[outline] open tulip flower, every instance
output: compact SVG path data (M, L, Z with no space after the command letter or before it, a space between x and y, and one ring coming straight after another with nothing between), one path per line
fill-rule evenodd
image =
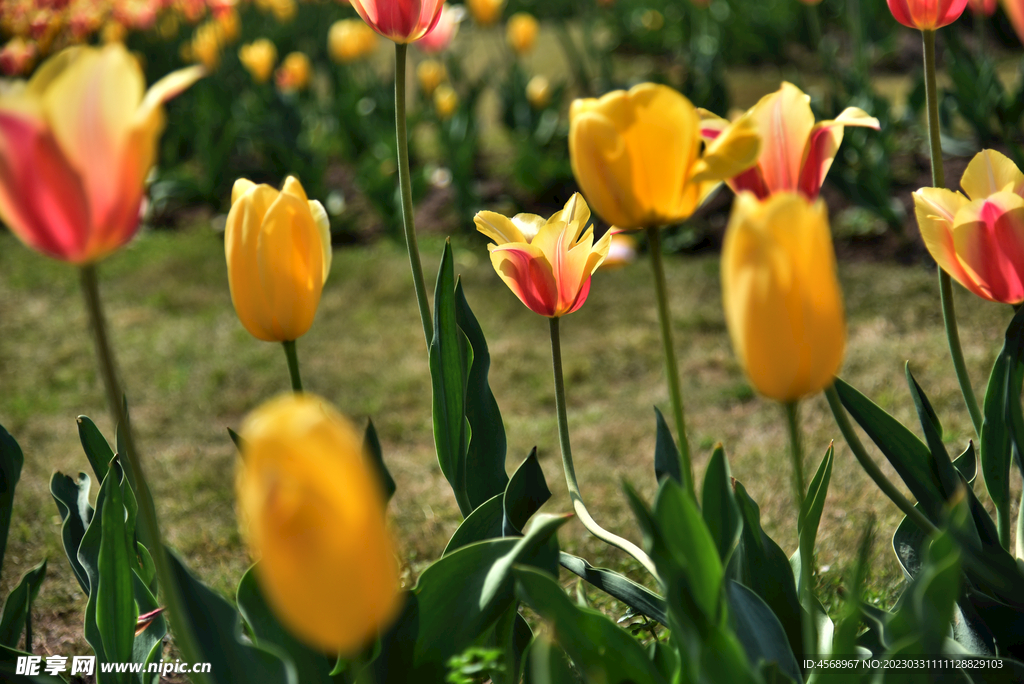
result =
M492 263L499 276L529 309L544 316L556 318L575 311L581 307L589 294L591 277L608 255L611 233L607 233L595 244L588 205L577 192L572 196L563 209L547 219L531 214L519 214L511 219L494 212L481 211L474 218L478 231L495 241L489 247Z
M376 32L386 38L401 44L407 44L421 39L435 27L440 18L444 0L351 0L352 6L363 20Z
M1024 175L1007 157L993 150L984 150L975 156L966 169L961 181L964 194L941 188L924 188L914 193L916 215L923 240L930 253L941 268L971 292L988 300L1013 304L1024 302Z
M162 104L192 84L204 73L198 66L174 72L146 90L143 74L135 58L119 43L100 48L71 47L46 61L28 82L17 82L0 97L0 217L21 241L44 254L75 264L95 263L128 242L138 230L145 179L156 158L157 141L165 122Z
M718 136L706 145L702 145L699 113L686 97L667 86L645 83L626 91L614 91L598 99L576 99L570 107L569 152L574 175L585 197L600 216L620 229L632 230L675 223L689 217L719 183L744 171L756 161L759 147L757 132L749 115L724 126Z
M894 18L900 23L910 28L915 28L919 30L933 30L947 26L958 19L968 4L968 0L887 0L889 8Z
M812 203L797 193L780 193L762 201L749 192L736 197L723 245L721 274L725 315L734 349L753 386L763 395L787 403L829 387L842 362L846 335L842 298L837 276L826 206L820 199Z
M815 122L813 113L809 105L810 97L793 85L785 81L779 90L764 97L748 112L761 138L761 150L756 165L728 180L729 186L737 193L748 190L762 200L777 192L799 192L809 199L816 198L841 143L845 126L869 127L878 130L880 126L878 120L857 107L848 107L834 120ZM714 141L727 129L729 122L704 110L700 110L702 135L709 141Z
M232 193L232 203L225 230L225 246L229 283L233 303L242 325L255 337L265 341L286 342L295 340L306 333L312 324L319 302L323 285L329 273L332 255L327 214L319 202L309 200L297 178L287 177L281 192L265 184L257 185L245 179L236 180Z

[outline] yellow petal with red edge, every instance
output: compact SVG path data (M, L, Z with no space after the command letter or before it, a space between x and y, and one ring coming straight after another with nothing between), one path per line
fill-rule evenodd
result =
M234 201L228 215L225 231L225 251L231 296L235 310L244 327L256 338L265 341L285 341L274 334L269 302L261 282L258 264L258 246L261 227L266 213L279 194L277 190L267 185L255 185L241 180L235 183L236 190L248 183L250 187Z
M328 215L322 204L316 200L308 200L309 208L317 227L322 244L323 262L323 282L325 283L329 275L333 256L333 252L331 240L330 223Z
M982 199L998 192L1006 190L1020 194L1024 191L1024 175L1010 159L998 151L988 149L980 152L973 158L966 168L961 180L961 186L969 198L973 200Z
M572 234L569 239L570 243L574 243L578 240L581 233L590 221L591 213L589 208L580 193L574 193L566 203L563 208L551 216L549 222L565 221L569 226Z
M961 194L942 188L922 188L913 194L916 215L922 239L931 256L942 269L967 288L973 291L977 288L975 281L964 269L957 254L953 238L953 221L960 209L968 204L969 200Z
M762 142L752 116L748 113L742 116L735 122L725 127L707 146L701 158L694 164L689 182L721 181L734 177L752 166L757 162ZM701 121L701 130L706 131L707 119Z
M1017 304L1024 301L1024 198L1003 190L986 199L973 201L961 208L954 219L953 238L957 253L964 268L977 283L977 289L968 288L988 299L1004 303Z
M159 106L176 96L188 88L201 78L206 75L205 69L200 64L175 71L165 76L153 84L146 92L140 106L140 110L148 110Z
M881 127L876 117L869 116L865 111L855 107L847 107L836 119L821 121L813 126L806 144L797 188L809 198L816 198L842 141L845 126L869 127L877 130Z
M730 125L730 121L717 115L704 108L696 108L700 122L700 129L702 138L706 141L711 141L715 139Z
M814 116L809 105L809 97L794 85L784 82L779 90L762 98L750 112L762 140L760 156L758 162L769 192L796 191L807 141L814 124Z
M478 231L490 238L498 245L509 243L525 243L529 242L520 229L508 218L495 212L487 211L482 211L475 214L474 221Z

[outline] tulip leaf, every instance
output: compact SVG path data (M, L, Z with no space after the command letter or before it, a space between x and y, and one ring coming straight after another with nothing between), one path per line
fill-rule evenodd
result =
M503 536L520 536L527 522L551 496L543 471L537 458L537 450L535 446L522 464L518 467L506 486L503 495L503 515L501 532Z
M16 440L8 433L4 427L0 425L0 570L2 570L10 523L12 518L13 503L16 487L19 481L24 459L22 451Z
M62 539L64 550L78 581L87 596L90 592L89 577L79 557L79 550L86 531L94 515L93 509L89 502L90 478L86 473L80 473L77 482L68 476L57 472L51 477L50 491L55 501L62 520Z
M475 542L502 537L503 503L503 495L496 495L489 500L472 511L459 526L447 544L441 556L446 556L458 549Z
M557 582L548 575L535 569L521 566L514 569L517 594L531 608L552 624L559 644L572 659L583 675L584 681L629 682L636 684L658 684L666 681L648 658L642 646L627 632L621 629L607 617L596 610L576 606L563 591Z
M534 637L529 646L524 657L525 662L524 673L524 684L576 684L578 680L573 673L567 654L546 635L541 634Z
M1012 452L1020 453L1020 445L1024 440L1024 433L1017 429L1020 411L1019 405L1021 388L1022 355L1024 344L1024 313L1018 312L1013 318L1005 333L1004 345L993 365L985 395L983 409L984 417L981 433L981 465L986 487L997 510L1008 510L1010 503L1009 483Z
M460 279L455 286L456 321L459 327L465 334L472 351L472 360L467 381L465 400L465 415L472 430L472 437L469 441L465 458L465 481L466 493L471 506L476 507L492 497L505 491L509 480L505 470L507 446L506 435L500 411L488 381L490 356L483 332L465 297Z
M440 468L452 488L462 515L467 517L473 509L466 487L466 449L470 438L465 403L468 379L473 360L473 350L467 337L457 324L453 260L450 242L446 242L438 273L434 302L434 336L429 348L429 365L432 384L433 428L436 452Z
M969 442L967 447L962 454L953 461L953 465L971 486L977 476L977 459L973 442Z
M538 516L524 537L493 539L468 545L441 558L423 571L414 589L406 594L402 613L381 640L381 655L374 662L374 683L393 684L408 682L440 682L444 680L447 661L478 641L515 602L512 566L527 564L551 573L557 572L558 553L555 533L571 516Z
M244 447L244 441L239 434L232 429L231 427L226 428L230 438L238 451L242 454Z
M374 425L371 419L368 421L364 437L364 449L380 479L385 495L385 500L389 502L396 490L396 484L385 464L383 460L381 445Z
M781 671L794 682L802 682L801 671L782 626L778 619L765 602L753 591L733 580L727 580L726 591L733 629L750 663L757 664L762 661L776 663Z
M86 606L83 629L86 640L93 648L99 663L110 662L105 653L103 639L96 623L97 604L96 599L96 592L99 582L99 558L102 542L102 532L103 510L109 504L110 490L117 486L110 484L117 473L111 475L109 470L101 485L96 500L96 505L78 548L78 559L86 575L88 600ZM88 477L80 473L80 482Z
M666 477L671 477L679 483L683 483L682 476L681 458L672 434L660 410L655 407L657 429L654 462L656 478L659 483Z
M237 588L236 600L240 613L250 628L257 646L269 644L288 657L296 669L298 680L301 684L331 684L331 665L326 657L307 646L297 639L277 620L262 594L255 575L257 565L253 565L245 572Z
M636 612L644 615L668 627L665 601L662 597L625 576L606 568L596 568L584 559L562 552L558 556L561 566L630 607Z
M109 462L113 459L114 453L94 422L86 416L78 416L77 421L79 435L82 446L96 476L97 482L102 482L106 476Z
M912 373L908 362L905 367L906 377L925 436L927 445L932 457L932 463L942 487L943 494L946 499L952 496L959 484L959 477L954 469L948 452L943 442L943 436L941 424L929 400Z
M40 564L27 571L5 600L0 618L0 644L13 649L17 647L30 615L32 604L37 596L46 573L47 562L45 558Z
M740 511L731 484L731 474L729 464L722 445L717 444L706 469L702 488L702 513L705 523L715 542L723 566L727 565L741 537L743 525Z
M160 661L163 651L163 640L167 632L167 623L162 611L139 633L134 638L132 662L143 664L143 670L148 669L149 664ZM139 574L133 572L134 593L140 616L156 610L161 607L155 597ZM159 674L140 674L140 679L143 684L158 684Z
M803 503L798 523L799 535L799 548L791 561L797 581L799 594L801 587L802 574L800 570L800 565L803 561L803 550L807 550L807 554L812 556L816 541L816 537L828 490L832 469L834 448L830 444L810 484Z
M243 636L241 619L238 612L225 599L195 578L184 564L168 549L165 554L180 595L184 610L181 621L194 637L194 644L199 652L195 656L198 661L210 663L210 672L197 682L207 681L216 684L235 684L242 682L257 684L300 684L293 666L276 653L251 643Z
M106 496L106 501L94 520L100 527L100 541L97 559L97 583L89 598L89 604L93 606L96 626L102 642L105 655L109 662L131 662L137 616L133 582L131 541L128 533L123 492L121 486L124 477L115 458L102 484L99 496ZM129 681L132 677L124 676L121 681Z
M157 594L157 577L155 563L148 549L140 542L136 542L136 555L138 559L138 566L137 571L139 576L151 593Z
M13 684L67 684L61 676L45 674L45 662L41 663L40 674L36 675L26 675L17 673L18 658L33 655L28 653L0 644L0 681L9 682Z
M942 643L948 633L956 599L960 594L960 564L956 544L947 532L935 537L928 546L925 559L920 571L908 590L910 598L905 601L887 625L887 634L891 640L893 654L907 653L938 654L942 652Z

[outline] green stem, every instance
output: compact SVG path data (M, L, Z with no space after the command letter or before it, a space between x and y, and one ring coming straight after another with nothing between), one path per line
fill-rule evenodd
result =
M925 533L930 534L936 530L935 526L888 480L868 454L855 431L836 391L834 385L830 385L824 392L836 422L839 428L859 463L873 481L892 502Z
M396 43L395 90L396 120L396 130L398 154L398 168L402 205L404 233L413 277L413 282L424 335L428 348L433 337L432 321L415 231L408 145L408 135L406 117L406 94L407 44Z
M155 564L163 604L168 608L167 613L176 642L186 659L196 663L205 660L198 648L185 616L186 612L177 584L166 557L157 519L154 503L135 444L132 426L127 417L122 390L116 373L113 355L108 336L99 291L95 264L88 264L80 268L80 283L86 303L97 352L100 371L106 391L109 408L116 424L124 427L121 431L125 444L125 454L120 455L128 459L135 478L136 497L138 504L138 519L142 527L139 536L140 540L150 552Z
M567 419L561 352L559 325L559 318L549 318L555 392L556 410L563 469L574 511L586 529L597 538L612 546L622 550L637 560L660 582L660 578L653 562L647 554L634 544L602 528L592 517L583 501L573 465Z
M809 35L811 42L811 48L816 51L820 49L822 38L822 31L819 13L817 5L806 5L806 11L808 19Z
M851 38L854 45L854 61L855 71L858 77L865 79L867 70L864 46L863 16L861 10L859 0L848 0L847 4L848 12L848 18L851 34ZM817 10L817 5L811 8Z
M296 342L293 340L282 342L287 360L291 380L292 388L295 393L299 393L303 392L303 388L299 369L299 365L296 346Z
M980 438L983 416L969 378L963 355L956 318L951 279L947 273L938 266L940 297L946 334L956 376L959 384L976 433ZM922 31L924 52L925 81L932 177L933 187L940 188L945 187L938 113L938 98L936 80L935 45L935 32L931 30Z
M652 267L654 274L656 295L667 377L675 422L678 436L684 488L693 495L694 491L694 482L692 470L690 450L685 425L684 413L677 361L675 356L662 254L660 228L649 226L646 230L651 256Z
M817 653L817 634L813 601L812 583L813 546L808 546L811 536L803 532L803 512L805 500L805 487L801 433L798 414L798 401L784 403L787 421L792 469L792 484L797 512L798 530L798 539L800 554L800 601L806 615L802 622L805 654Z

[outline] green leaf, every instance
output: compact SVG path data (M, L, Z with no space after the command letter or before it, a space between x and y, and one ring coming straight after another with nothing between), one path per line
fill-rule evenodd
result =
M571 516L538 516L525 537L496 539L476 543L459 549L437 561L423 571L414 589L406 594L406 602L400 617L381 639L382 651L373 665L375 684L395 684L409 682L441 682L445 677L447 660L474 644L515 602L512 564L527 564L556 573L558 554L554 534Z
M143 664L145 671L150 663L160 662L163 651L163 640L167 632L167 626L165 616L161 613L155 617L149 625L140 633L134 637L132 656L132 661ZM160 607L158 602L142 578L133 571L133 581L134 593L140 615L152 612ZM144 684L158 684L159 674L139 674L138 681Z
M467 516L474 510L466 489L466 452L469 439L465 409L465 400L469 373L473 362L473 351L466 336L457 325L451 243L446 242L439 270L435 292L434 311L434 335L429 352L429 365L432 384L433 428L436 451L440 468L451 486L462 515Z
M611 684L656 684L666 682L654 665L648 659L643 648L635 639L600 612L576 606L549 575L532 568L516 567L514 573L520 598L547 621L552 623L559 644L572 659L583 675L585 681L599 681Z
M928 398L914 377L907 362L905 366L905 371L909 388L925 435L927 446L932 457L932 463L944 494L944 498L952 497L959 483L959 478L952 464L942 438L943 436L941 424Z
M763 661L776 663L781 671L795 682L802 682L801 671L781 623L765 602L753 591L733 580L728 580L726 586L727 597L729 604L732 626L749 662L756 665Z
M275 653L247 642L243 636L240 615L226 600L196 579L182 562L168 549L166 555L174 580L180 594L184 609L183 621L194 636L199 661L211 663L211 671L195 684L207 681L217 684L236 684L241 682L256 684L300 684L294 669Z
M507 446L505 431L499 408L488 382L490 356L482 330L466 299L460 279L455 288L455 306L457 326L466 334L472 353L472 360L467 381L465 399L465 415L470 425L473 437L469 442L465 459L465 484L467 497L472 508L478 506L495 495L505 491L509 482L505 469Z
M458 549L476 542L502 537L503 501L503 495L496 495L489 500L479 506L467 516L450 539L442 555L446 556Z
M888 634L892 641L891 654L938 654L942 652L942 644L949 632L956 599L960 592L960 564L955 542L948 533L941 533L930 542L922 569L908 590L910 596L888 624Z
M114 458L114 453L98 428L92 420L86 416L78 416L77 423L81 444L97 478L97 482L102 482L106 476L109 462Z
M96 626L103 644L103 650L109 662L131 662L135 628L138 614L135 602L132 566L131 542L127 530L123 491L120 485L123 478L115 459L102 485L99 496L106 495L107 499L99 514L101 529L100 544L97 562L98 580L96 590L90 597L89 603L94 605ZM130 681L131 677L126 673L121 677L112 677L113 681Z
M654 462L656 478L659 483L666 477L670 477L682 485L682 473L681 458L673 436L660 410L655 407L657 429Z
M40 564L26 572L4 602L2 614L0 614L0 644L13 649L17 647L25 628L27 619L30 613L32 604L37 596L46 573L47 563L45 558Z
M237 603L239 611L251 630L257 647L269 644L290 659L295 668L299 684L331 684L331 665L326 657L305 645L281 625L266 602L261 592L255 575L256 564L247 570L239 583L237 590Z
M802 562L804 549L813 557L817 532L827 495L832 468L834 450L830 444L810 484L801 509L799 523L799 548L791 561L794 565L794 574L797 578L798 594L801 589L801 577L800 566Z
M155 563L148 549L140 542L136 542L136 554L138 559L139 565L137 569L140 577L150 591L155 595L157 591L157 579Z
M77 482L70 477L57 472L51 477L50 490L62 519L62 538L63 546L76 578L87 596L90 592L90 584L88 575L79 557L79 550L87 528L94 515L93 509L89 502L90 478L86 473L80 473Z
M739 508L732 489L730 468L722 444L717 444L706 469L702 488L702 512L705 523L714 540L723 566L727 565L741 537L743 525Z
M502 536L520 536L527 522L551 496L543 471L537 458L537 451L535 446L528 456L515 472L505 488L503 500Z
M977 459L973 442L969 442L964 452L953 461L953 465L963 476L969 485L972 485L977 475Z
M241 453L244 448L244 441L239 434L232 429L231 427L226 428L229 435L237 450Z
M13 503L16 487L19 481L24 459L23 454L17 441L0 425L0 570L2 570L10 523L12 518Z
M364 437L364 448L381 481L385 493L386 501L390 501L396 490L396 485L383 460L381 445L374 425L372 419L368 421Z
M0 644L0 681L7 682L11 684L67 684L61 676L42 674L31 676L17 674L17 658L32 655ZM40 672L44 672L45 660L40 666Z
M859 542L852 577L847 576L845 593L840 617L835 630L832 649L830 655L840 657L853 657L857 652L857 637L860 629L864 589L871 566L871 552L874 542L875 530L873 517L869 519ZM877 638L880 644L883 637L880 629ZM868 625L869 632L872 625Z
M663 625L668 626L665 602L664 598L621 574L605 568L596 568L584 559L563 552L558 556L561 566L630 607L637 612L657 621Z
M537 635L530 644L526 652L524 673L525 679L525 684L577 684L578 680L572 671L568 657L563 650L546 635Z

